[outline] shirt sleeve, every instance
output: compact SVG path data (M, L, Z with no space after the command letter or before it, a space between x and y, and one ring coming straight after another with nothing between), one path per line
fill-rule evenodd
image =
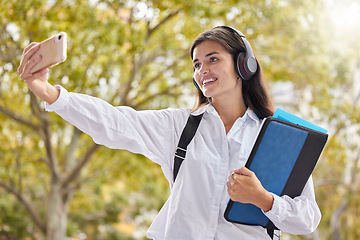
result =
M287 232L291 234L297 235L301 235L308 234L314 231L317 227L321 219L321 213L319 208L315 200L315 195L312 177L311 175L307 182L301 195L295 198L291 198L286 195L280 197L275 194L272 194L274 198L274 202L271 210L265 213L264 213L274 224L277 227L282 231Z
M167 178L171 176L172 162L173 154L175 150L177 142L177 136L181 130L181 124L185 124L187 117L190 113L190 109L171 109L159 110L137 111L129 107L124 106L120 107L115 107L101 99L82 94L69 92L61 86L56 86L60 91L59 97L52 105L46 104L46 111L54 111L64 119L85 133L91 136L95 143L106 146L113 149L124 149L138 154L142 154L154 162L162 166L164 173Z

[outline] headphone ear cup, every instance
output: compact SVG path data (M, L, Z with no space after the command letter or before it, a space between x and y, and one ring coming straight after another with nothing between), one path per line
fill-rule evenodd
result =
M251 75L250 75L245 72L244 61L245 57L245 53L243 52L241 52L237 55L236 60L236 71L239 76L244 80L249 80L251 77Z

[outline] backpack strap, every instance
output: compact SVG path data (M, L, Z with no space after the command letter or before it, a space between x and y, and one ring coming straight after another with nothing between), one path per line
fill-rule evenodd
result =
M190 115L185 126L183 130L179 141L178 146L175 152L174 163L173 171L174 181L174 183L183 160L185 159L187 147L193 138L196 132L202 118L203 114L196 116L190 114Z
M175 182L178 172L182 163L185 158L188 144L190 143L194 136L197 130L201 120L203 116L203 114L196 116L190 114L190 115L184 128L181 135L177 148L175 152L174 163L173 171L174 181ZM269 236L270 236L272 240L279 240L281 232L279 230L275 230L267 228L267 232Z
M267 232L271 239L274 240L280 240L281 231L276 229L271 229L267 228Z

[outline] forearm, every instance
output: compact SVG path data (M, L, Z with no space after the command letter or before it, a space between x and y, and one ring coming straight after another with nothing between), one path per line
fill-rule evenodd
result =
M42 93L37 94L38 97L45 101L49 104L51 104L55 102L58 98L60 94L60 91L55 87L49 83L48 84L47 82L46 87Z
M119 148L114 144L123 138L125 120L120 121L119 112L111 105L101 99L87 95L70 93L59 86L54 86L55 90L54 92L50 86L49 93L45 92L40 98L44 99L47 103L46 108L47 111L54 111L62 117L62 118L93 138L96 143L107 146L111 148ZM55 98L55 91L59 94L56 100L51 103L51 100Z
M172 155L176 145L173 146L173 135L169 133L174 127L174 119L180 120L180 125L182 125L189 113L186 111L167 110L161 111L136 111L129 107L115 107L101 99L87 95L76 93L70 93L60 86L56 86L57 90L61 88L59 98L52 105L46 105L47 111L54 111L67 121L85 133L92 137L97 144L104 145L113 149L124 149L132 152L141 154L145 156L158 164L163 165L164 159L168 159ZM172 116L177 113L177 118Z
M317 227L321 219L321 213L319 208L315 200L315 196L313 186L312 179L311 176L308 182L305 187L301 196L293 198L286 196L281 197L274 195L274 202L271 210L263 213L282 231L287 232L291 234L299 235L308 234L314 231Z

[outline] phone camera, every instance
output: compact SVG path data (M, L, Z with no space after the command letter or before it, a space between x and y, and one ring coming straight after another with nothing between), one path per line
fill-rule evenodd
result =
M55 42L56 43L60 43L64 42L65 44L66 38L66 33L62 32L58 34L53 37L53 38Z

